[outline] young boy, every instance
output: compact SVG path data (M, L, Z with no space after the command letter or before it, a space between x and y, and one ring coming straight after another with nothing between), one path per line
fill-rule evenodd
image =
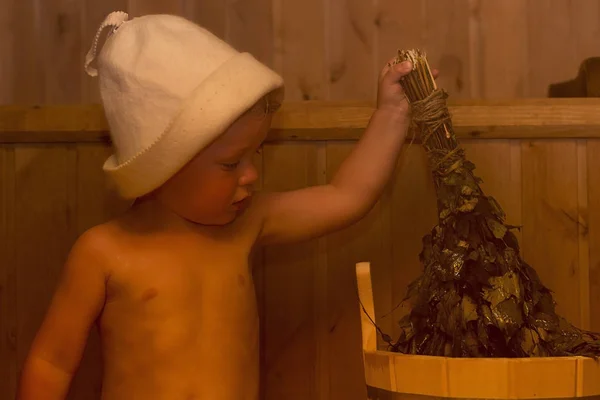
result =
M118 12L109 15L99 30L86 62L88 73L99 76L103 105L110 125L115 154L103 166L124 197L137 200L125 215L85 232L72 248L54 297L25 364L19 390L19 400L64 399L83 352L90 329L97 321L101 335L104 359L103 400L166 399L257 400L259 391L259 325L254 290L248 258L253 246L308 240L344 228L363 217L377 201L394 169L409 125L409 107L398 80L411 69L411 65L386 65L379 78L377 106L363 137L329 184L289 192L253 195L252 186L258 176L251 159L266 138L274 111L282 100L283 82L279 76L247 54L240 53L197 25L176 16L154 15L128 20L127 14ZM98 57L98 71L89 66L95 58L100 35L105 27L112 28Z

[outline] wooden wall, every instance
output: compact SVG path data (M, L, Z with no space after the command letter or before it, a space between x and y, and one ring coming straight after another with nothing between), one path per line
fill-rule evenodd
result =
M287 82L289 99L362 100L375 98L375 79L381 67L400 48L422 47L429 53L431 64L441 69L440 85L456 98L545 97L549 84L571 78L583 59L600 54L600 0L536 0L173 0L0 0L0 103L86 103L98 101L97 82L83 73L83 61L96 31L106 14L115 10L126 10L133 16L161 12L183 15L205 26L240 49L250 52L283 75Z
M404 294L407 284L419 274L418 256L422 236L435 225L436 215L433 187L422 148L417 143L405 146L395 175L378 205L363 221L339 233L299 245L269 247L258 253L255 263L263 333L263 375L265 399L366 399L361 358L359 312L354 276L355 262L371 261L377 321L386 332L397 333L396 323L406 310L396 307ZM524 257L534 266L545 283L555 292L559 312L580 327L600 330L600 195L598 188L600 161L592 156L600 154L600 101L590 99L490 105L469 103L451 110L469 157L477 166L477 172L485 181L483 188L498 199L512 224L525 226L519 236ZM8 122L0 130L0 179L0 351L0 398L12 398L21 364L47 306L60 270L71 244L82 231L122 211L128 205L118 199L107 184L100 167L111 151L95 128L96 114L64 111L45 114L42 109L34 119L16 111L0 112ZM319 106L285 108L275 123L274 133L257 161L261 171L260 190L288 190L326 182L345 158L368 119L368 108L340 105L320 111ZM98 340L94 331L73 388L71 399L94 399L100 387ZM61 133L49 124L75 126L83 124L92 131ZM44 132L26 132L29 126L38 126L44 121ZM298 117L307 111L316 116L313 123ZM348 130L326 129L337 121Z
M251 52L286 78L288 100L374 100L377 72L398 48L423 47L430 55L430 63L442 71L438 82L455 99L479 99L545 97L550 84L573 78L582 59L600 55L600 0L298 0L0 0L0 104L69 104L98 102L97 81L83 74L83 60L102 18L112 10L125 10L134 16L158 11L184 15L204 25L239 48ZM263 374L266 399L362 399L366 397L361 368L358 312L355 301L354 262L368 260L372 261L378 317L384 330L393 332L402 309L385 316L398 302L408 282L418 274L417 256L421 238L435 222L434 198L422 151L415 143L405 149L393 182L371 215L352 228L323 239L301 245L271 248L259 255L257 277L263 324ZM104 143L75 140L53 144L40 140L0 145L0 398L12 398L21 364L44 312L63 261L77 234L126 207L107 189L100 167L109 150ZM524 255L556 293L560 311L578 325L600 330L600 252L594 244L600 241L600 191L597 184L600 163L590 156L600 154L599 139L571 137L469 139L465 141L469 157L475 162L488 190L500 200L513 224L525 224L521 238ZM353 145L353 140L289 141L268 144L259 161L262 168L261 186L267 190L291 189L327 181ZM99 389L98 342L93 335L71 398L84 399Z

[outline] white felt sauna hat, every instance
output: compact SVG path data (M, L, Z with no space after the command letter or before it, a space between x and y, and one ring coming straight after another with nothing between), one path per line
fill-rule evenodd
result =
M100 93L115 152L106 161L102 169L114 180L121 195L126 198L140 197L159 187L225 130L242 114L268 93L275 92L283 98L283 79L248 53L239 52L207 30L184 18L172 15L149 15L130 19L125 12L113 12L107 16L99 28L85 62L85 69L89 75L99 77ZM98 53L100 37L104 28L111 28L102 47ZM90 66L97 58L97 69Z

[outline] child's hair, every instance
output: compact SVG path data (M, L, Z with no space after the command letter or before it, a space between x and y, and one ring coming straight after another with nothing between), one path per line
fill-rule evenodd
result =
M256 102L254 106L247 111L248 114L264 116L274 113L280 109L282 102L282 94L281 90L276 90L270 92L263 96Z

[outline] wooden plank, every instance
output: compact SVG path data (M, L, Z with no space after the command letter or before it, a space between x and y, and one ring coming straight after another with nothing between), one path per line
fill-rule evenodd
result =
M600 2L596 0L573 2L561 0L547 0L543 2L528 2L527 6L529 10L527 24L529 30L528 53L530 91L527 95L536 97L547 96L549 85L570 80L577 74L580 63L586 58L598 55L598 41L597 34L600 24L598 17L600 10ZM560 62L556 62L556 54L561 54ZM552 40L547 40L551 34ZM547 67L552 64L552 68Z
M0 398L13 399L16 395L18 375L17 354L17 302L16 281L17 267L15 255L15 231L16 227L15 210L15 186L16 182L14 150L14 146L1 146L0 151L0 279L0 375Z
M275 38L274 69L281 74L286 82L286 99L291 100L324 100L328 98L328 86L326 69L324 0L305 0L300 2L291 0L273 0L273 15Z
M15 74L11 77L13 80L13 92L12 101L17 104L28 104L43 103L45 96L44 55L41 38L41 27L37 19L40 12L39 5L40 2L36 0L15 0L14 5L14 20L19 22L12 25L15 42L13 43L18 43L18 49L13 49L12 57L14 58L13 70Z
M527 3L520 0L475 0L476 5L473 11L477 20L477 31L471 32L471 36L479 36L477 47L479 70L479 82L482 89L473 97L486 99L513 98L523 98L529 93L529 82L527 74L528 56L527 39Z
M425 45L426 31L425 0L415 0L402 2L395 0L377 0L376 5L376 13L375 24L377 28L377 43L376 64L379 70L392 58L397 55L398 50L404 49L421 48Z
M227 2L223 1L213 1L181 0L182 6L182 16L183 16L200 25L207 29L220 38L226 38L227 22Z
M69 169L75 170L73 154L64 146L34 146L29 147L16 147L15 152L16 186L15 191L15 220L17 221L15 238L17 273L16 283L18 324L17 331L17 361L20 369L29 350L29 346L41 323L54 290L56 282L71 244L75 222L73 218L73 200L70 196L71 187L68 181Z
M376 320L378 312L389 307L390 287L382 287L377 284L390 282L389 270L391 263L391 193L389 189L367 216L350 227L327 236L327 283L326 288L328 312L328 319L325 333L322 340L327 341L330 357L329 384L330 393L324 393L322 399L362 399L366 397L362 356L360 312L358 306L355 265L360 262L370 262L373 279L373 294L381 307L375 306L375 315L370 316ZM327 182L331 181L341 165L354 148L354 142L344 144L328 144L327 149ZM388 319L381 327L386 332L391 332L392 321ZM387 303L381 304L382 296Z
M82 61L77 63L78 69L77 74L82 75L81 96L83 103L90 104L101 104L99 89L99 81L97 77L90 77L85 73L83 61L93 43L96 34L102 22L108 14L114 11L123 11L127 12L127 0L104 0L102 1L88 0L81 1L83 9L82 14ZM100 46L103 44L107 31L105 31Z
M266 292L264 321L265 335L265 400L278 399L300 400L316 398L317 392L315 385L314 366L317 361L317 346L315 334L315 270L318 264L319 252L318 242L314 240L305 243L265 248L264 257L265 262L264 283ZM316 146L309 144L272 145L268 144L263 149L264 165L263 190L291 190L317 184L319 180L319 175L326 172L318 170Z
M600 246L597 244L600 243L600 185L597 183L600 182L600 140L592 140L587 142L587 164L588 212L588 224L589 232L588 239L590 244L589 263L590 268L589 274L590 317L591 315L590 327L592 331L600 332Z
M378 276L376 267L372 268L375 288L375 295L378 323L388 322L384 325L391 328L392 337L395 341L401 332L398 323L402 317L409 312L409 304L401 303L407 292L408 285L422 273L423 268L419 260L419 254L422 249L422 237L430 232L437 222L437 216L436 195L426 155L422 147L414 144L404 146L392 184L391 205L391 219L390 217L392 248L392 262L387 276ZM376 292L388 284L391 294L386 304L379 303L378 298L384 296Z
M527 56L526 35L526 3L516 0L509 0L500 2L491 0L471 0L475 30L470 31L471 39L475 44L472 55L476 60L478 67L476 74L480 90L474 93L475 97L485 99L513 99L522 98L528 89L526 75ZM497 199L507 214L507 222L519 226L522 222L521 163L521 144L519 140L507 140L488 142L482 140L462 141L469 157L477 167L476 173L484 180L483 190ZM514 231L520 244L522 244L522 231ZM499 58L508 62L498 62Z
M376 26L372 23L375 18L375 0L326 0L327 10L327 39L329 96L329 100L376 100L378 75L383 65L376 64L377 39L376 32Z
M546 99L474 102L469 100L449 103L455 130L459 139L474 138L489 139L600 138L600 99L590 98L586 99ZM109 141L108 126L101 107L97 105L85 105L30 107L10 105L0 107L0 143L73 142ZM361 136L368 123L374 109L371 103L362 102L306 101L292 101L284 104L282 110L275 115L268 141L356 140ZM412 141L412 134L407 138Z
M2 9L2 13L0 13L0 76L4 78L0 82L0 104L8 104L13 102L14 86L14 82L13 78L15 73L14 68L14 59L13 55L15 50L14 48L15 40L13 22L16 18L15 9L15 4L16 0L0 0L0 9Z
M572 78L577 72L578 64L583 60L576 58L576 51L573 45L574 39L571 29L576 29L577 23L571 18L564 17L570 15L569 2L562 0L546 0L546 1L527 4L528 14L527 20L529 57L528 62L529 67L528 74L528 80L530 87L529 96L541 97L547 95L549 85L556 82ZM556 54L561 54L561 62L556 62ZM548 41L549 33L553 37L552 42ZM552 68L547 67L552 64Z
M580 282L579 286L580 308L580 327L589 331L591 322L590 307L590 253L589 230L588 191L588 182L587 175L588 171L587 150L587 144L585 140L577 140L577 182L578 212L577 216L579 243L578 255L579 261L579 278Z
M437 78L437 85L445 90L451 98L455 99L475 97L472 90L474 71L470 70L475 67L470 58L477 55L472 53L469 40L471 33L469 29L469 23L471 15L471 0L449 0L441 2L437 0L425 0L424 6L425 32L425 49L427 53L430 66L439 70L441 75Z
M432 396L412 394L402 393L395 392L373 386L368 386L368 400L438 400L442 397L436 396ZM575 400L579 399L592 400L600 400L600 394L595 396L587 396L559 397L565 400ZM544 398L542 397L535 397L539 400L555 400L557 397Z
M366 368L367 354L377 351L377 345L376 341L377 335L377 329L374 323L375 319L375 312L373 296L373 288L370 270L371 265L370 262L360 262L355 264L355 272L356 286L358 297L358 306L360 317L362 353L364 366Z
M131 17L153 14L161 14L165 13L168 14L181 15L183 11L181 2L170 0L128 0L128 9Z
M535 141L523 142L522 151L523 225L523 243L522 250L524 258L538 273L543 283L553 291L557 306L557 312L578 326L581 322L579 290L580 292L580 280L578 204L578 155L576 141L556 140L547 142Z
M366 384L389 390L396 391L396 378L394 358L390 357L390 353L386 351L366 351L364 354L364 360L365 378Z
M84 143L77 146L77 173L75 177L77 184L77 208L76 213L77 217L76 234L80 235L89 228L115 217L125 211L132 202L121 199L112 183L107 177L102 169L104 163L111 153L110 147L105 145Z
M42 58L42 63L44 70L44 102L51 104L68 104L81 102L82 90L82 84L84 76L83 68L84 58L82 39L81 19L83 11L81 1L63 0L46 0L35 3L39 8L37 12L44 17L36 20L40 29L40 38Z
M599 55L598 48L598 33L600 29L600 18L597 17L600 15L600 0L590 0L583 2L568 2L569 9L569 13L572 23L571 32L574 32L575 36L570 42L570 45L574 47L576 52L576 59L573 60L575 67L572 71L575 71L581 61L589 57L596 57Z
M335 384L332 385L332 373L335 369L340 367L337 357L333 357L329 340L329 335L331 331L329 328L330 324L329 277L329 267L327 239L322 237L317 240L317 257L314 276L314 323L316 347L316 361L314 365L315 387L315 399L328 399L332 397L331 393L335 391ZM317 170L326 172L318 175L317 180L318 185L326 184L328 180L327 172L328 162L327 143L319 143L316 145L317 157Z
M227 30L225 38L233 46L240 51L249 52L260 61L269 67L274 68L274 37L272 0L247 0L239 1L227 2Z

